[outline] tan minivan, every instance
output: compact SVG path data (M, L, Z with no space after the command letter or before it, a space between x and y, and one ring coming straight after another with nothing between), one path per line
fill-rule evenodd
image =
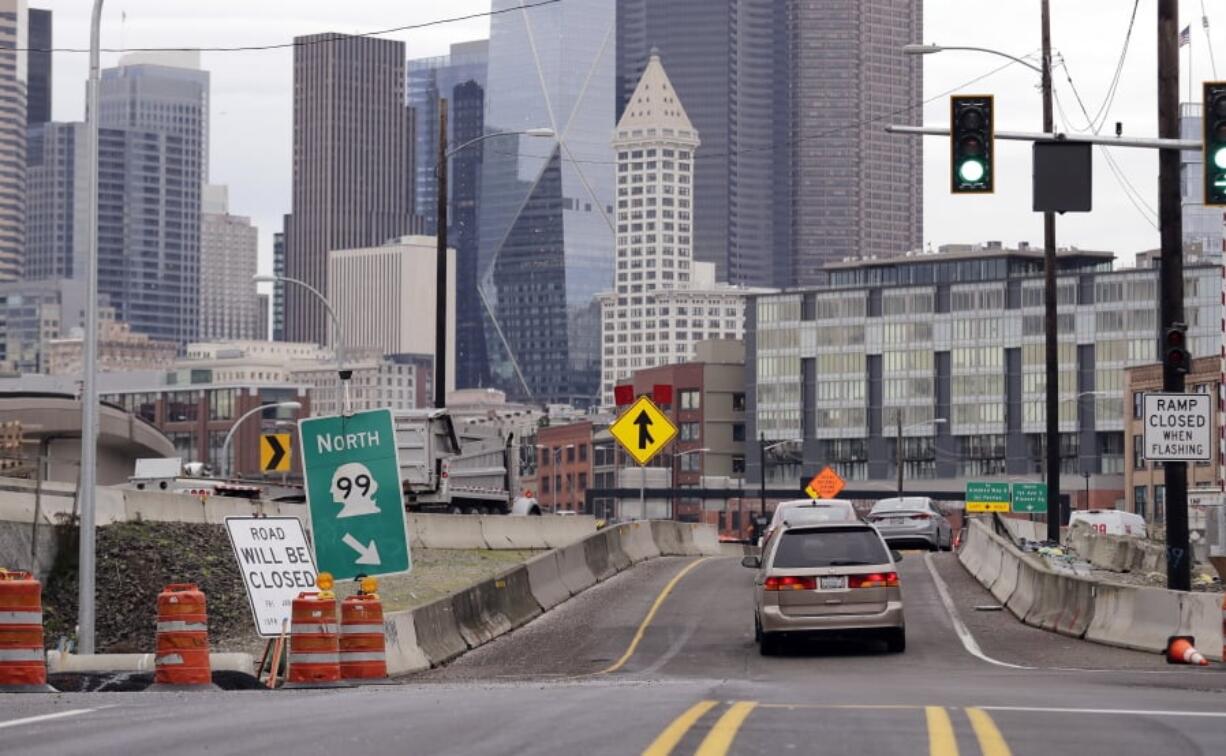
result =
M742 565L759 570L755 580L755 634L762 655L775 655L783 638L817 635L828 631L853 636L855 631L884 640L890 653L905 651L905 626L901 589L895 563L903 557L890 550L875 527L863 522L825 522L785 526L767 543L765 555L744 557Z

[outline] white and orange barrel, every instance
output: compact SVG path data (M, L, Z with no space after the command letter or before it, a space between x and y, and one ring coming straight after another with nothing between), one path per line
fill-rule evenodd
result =
M209 654L206 596L194 583L169 584L157 597L155 672L154 684L182 686L208 686L212 684Z
M341 678L339 662L339 636L337 618L337 605L334 595L326 590L322 592L302 592L292 603L290 647L289 651L287 685L305 685L340 682Z
M46 672L40 582L29 572L0 570L0 691L13 692L24 690L48 690Z
M377 595L372 592L347 597L341 602L340 649L340 671L344 680L381 680L387 678L382 602Z

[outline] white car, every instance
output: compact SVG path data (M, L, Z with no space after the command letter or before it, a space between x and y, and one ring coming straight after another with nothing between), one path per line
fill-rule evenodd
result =
M758 542L759 547L764 545L786 520L791 525L837 521L854 522L860 519L850 501L831 499L799 499L781 502L775 509L771 520Z
M1130 536L1142 538L1147 537L1147 526L1143 516L1119 510L1095 509L1073 511L1070 516L1069 527L1074 527L1079 524L1086 524L1095 534L1106 535Z

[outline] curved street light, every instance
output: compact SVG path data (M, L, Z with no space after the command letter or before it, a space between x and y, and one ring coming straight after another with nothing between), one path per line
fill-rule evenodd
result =
M343 327L330 302L319 290L302 280L282 275L272 274L257 274L251 279L256 283L270 283L275 284L279 282L300 286L311 294L321 302L333 325L333 348L337 366L338 378L340 382L340 403L341 413L347 416L351 414L350 391L349 381L351 376L351 371L346 369L344 359Z
M902 53L910 55L925 55L948 51L970 51L991 54L1008 59L1041 74L1043 69L1023 59L994 49L972 46L944 46L932 44L907 44L902 47Z
M235 421L224 439L221 451L221 464L225 469L222 478L229 478L232 471L228 451L232 439L240 425L247 419L264 410L275 408L283 408L299 410L303 407L299 401L283 401L259 405L246 412Z

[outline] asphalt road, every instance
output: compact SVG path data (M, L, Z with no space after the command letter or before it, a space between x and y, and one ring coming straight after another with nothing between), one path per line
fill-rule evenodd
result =
M875 644L846 641L796 645L779 658L762 658L751 638L750 573L734 559L662 559L647 563L601 584L522 629L437 670L404 680L400 685L336 691L90 694L0 696L0 753L29 754L578 754L895 754L969 755L1226 754L1226 668L1169 668L1161 658L1067 639L1023 626L1005 612L977 610L995 603L949 555L910 555L900 564L908 624L908 651L894 656ZM943 585L955 613L969 629L960 634L937 585Z

